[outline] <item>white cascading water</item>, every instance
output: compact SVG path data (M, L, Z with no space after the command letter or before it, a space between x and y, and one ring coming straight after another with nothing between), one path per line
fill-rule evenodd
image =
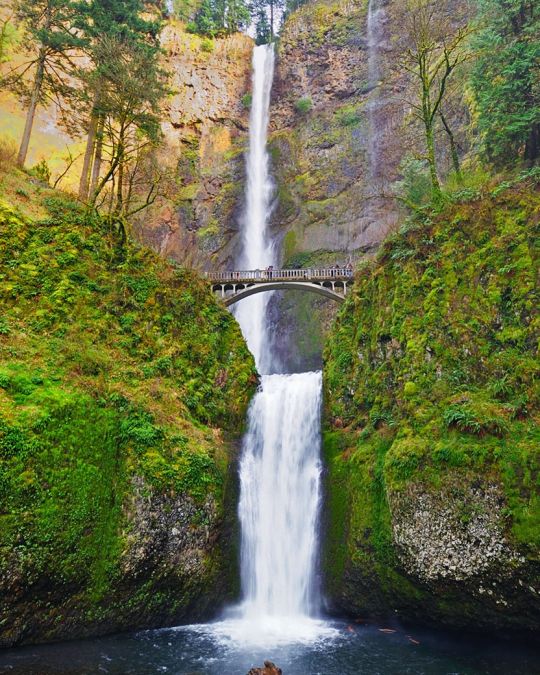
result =
M267 233L273 190L269 167L269 159L266 146L269 118L269 107L274 68L274 51L272 45L262 45L254 48L252 62L252 97L250 117L249 150L246 157L246 205L242 226L242 252L239 263L242 268L247 270L262 269L275 264L275 250ZM268 351L266 317L270 293L265 293L252 296L240 302L235 311L235 315L241 326L260 373L268 373L271 367L271 356Z
M369 0L368 6L367 21L368 67L368 84L371 90L375 90L372 94L367 106L369 125L368 158L370 178L372 182L379 178L379 168L380 146L384 129L379 128L379 120L378 109L381 103L380 98L381 62L381 52L385 39L385 30L386 10L383 0Z
M327 630L322 623L312 618L317 612L319 603L315 577L317 550L317 525L320 496L320 441L321 373L282 375L271 374L273 357L268 335L267 309L270 293L262 293L241 301L235 313L262 376L260 389L251 404L240 466L240 490L239 513L242 538L241 575L243 600L239 608L240 621L224 622L218 630L240 642L272 644L301 640L311 640ZM263 269L275 262L275 254L267 229L273 191L266 145L274 61L273 45L255 47L253 54L253 80L249 151L246 159L247 181L241 264L246 269Z
M320 492L320 432L321 372L289 375L270 375L263 378L261 391L256 396L250 410L248 433L244 441L244 452L240 469L241 494L239 512L242 531L242 575L245 616L254 620L262 618L292 621L310 615L318 609L314 576L317 547L317 522Z

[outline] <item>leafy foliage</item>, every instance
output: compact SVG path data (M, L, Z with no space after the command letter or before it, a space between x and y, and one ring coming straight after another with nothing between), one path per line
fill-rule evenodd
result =
M481 29L475 41L475 48L479 55L472 72L471 80L478 111L478 124L487 158L500 165L512 165L518 155L530 163L536 162L540 156L540 9L536 0L477 0Z
M538 461L538 318L534 309L538 305L537 268L540 215L536 171L504 185L476 190L473 198L464 193L436 213L425 208L384 245L376 261L367 263L356 274L354 288L340 315L325 352L325 391L328 417L336 434L343 433L348 449L346 457L334 456L331 471L338 471L349 492L360 479L357 471L373 471L373 448L386 441L383 478L387 490L401 490L420 482L436 491L451 469L461 471L452 478L458 483L487 475L504 487L512 536L526 550L537 551L540 546L536 492L540 467ZM367 521L353 504L351 519L352 527ZM365 500L350 498L365 508Z

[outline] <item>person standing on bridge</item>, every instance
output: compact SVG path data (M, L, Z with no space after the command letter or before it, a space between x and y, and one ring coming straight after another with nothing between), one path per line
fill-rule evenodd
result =
M268 279L272 279L273 271L273 265L270 265L267 269L267 273Z

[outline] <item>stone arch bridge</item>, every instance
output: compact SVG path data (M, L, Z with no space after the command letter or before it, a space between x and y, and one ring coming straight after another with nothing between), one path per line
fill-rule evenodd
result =
M347 288L353 283L353 273L351 268L328 268L324 269L275 269L242 271L210 272L206 273L206 277L212 286L212 290L222 298L227 307L245 298L258 293L286 289L313 292L333 300L339 303L343 302L347 292Z

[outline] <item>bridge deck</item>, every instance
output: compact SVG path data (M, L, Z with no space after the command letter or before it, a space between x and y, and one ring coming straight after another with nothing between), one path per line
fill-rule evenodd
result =
M206 272L206 278L210 281L216 283L260 283L282 281L295 281L299 282L351 280L353 276L353 270L346 268L328 268L324 269L285 269L230 271L222 272Z

